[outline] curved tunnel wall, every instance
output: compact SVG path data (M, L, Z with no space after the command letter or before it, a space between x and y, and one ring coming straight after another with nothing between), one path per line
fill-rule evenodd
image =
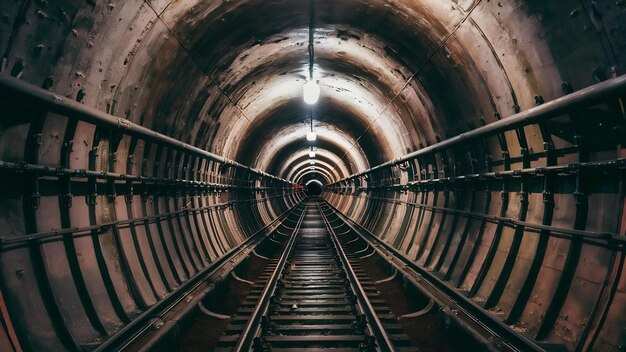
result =
M324 179L301 158L290 157L316 149L329 185L380 164L620 74L625 67L624 4L608 1L547 3L539 1L317 1L315 73L322 87L322 97L313 111L317 143L303 141L311 112L301 101L301 85L306 76L307 5L299 1L198 1L52 2L27 0L0 3L1 74L28 81L65 98L119 117L122 128L129 121L276 176ZM225 168L181 150L150 143L121 130L71 119L26 100L3 94L0 136L0 158L3 162L0 236L9 240L2 251L4 316L18 335L2 339L34 351L45 345L70 350L99 344L178 284L270 221L299 199L300 187L234 167ZM493 177L470 183L426 182L452 176L623 158L623 104L615 100L607 106L595 107L542 124L532 124L412 161L404 171L398 167L330 187L325 197L347 214L462 290L523 333L575 349L580 340L598 350L617 350L624 342L623 319L612 315L621 310L623 254L617 245L588 244L533 231L505 219L589 232L624 235L624 172L617 168L600 177L594 171L556 176L547 184L542 172L514 178ZM160 241L175 239L170 245L178 260L159 264L157 248L145 249L151 236ZM128 186L128 175L159 178L153 186ZM135 218L142 225L113 225L100 232L89 227ZM57 230L76 227L89 230L75 239ZM81 170L112 173L85 176ZM418 182L407 189L384 188ZM195 190L183 180L201 182ZM479 267L490 252L493 262ZM500 267L510 267L510 274L503 276ZM21 320L30 313L42 319ZM25 164L51 169L26 169ZM45 240L26 237L42 233ZM155 258L136 259L151 252Z
M8 210L0 221L3 230L1 264L4 323L3 350L82 350L95 347L191 279L213 267L214 263L303 199L302 187L167 138L133 125L94 110L83 109L81 114L58 108L68 104L58 94L46 94L54 102L49 111L43 100L6 90L0 106L11 117L5 121L19 121L21 114L32 113L33 121L28 128L20 128L20 124L4 125L5 131L21 130L27 143L22 155L12 155L17 162L2 160L2 208ZM81 165L76 161L73 146L76 140L90 146L88 165ZM102 120L88 122L93 115L111 119L109 123Z
M553 119L540 120L537 127L544 131L544 150L531 153L524 150L519 160L511 159L504 143L499 153L493 155L487 145L505 140L499 130L477 136L468 134L448 144L440 143L413 156L350 177L327 187L325 197L341 211L409 259L433 274L450 287L462 293L517 331L534 340L563 346L570 350L619 350L625 335L623 311L626 297L622 291L624 262L623 241L625 228L624 215L624 167L623 134L612 140L600 137L623 127L623 112L617 107L621 101L613 96L607 102L552 115ZM577 126L582 123L595 125L572 131L572 144L553 131L563 125ZM520 139L534 122L530 121L503 130L516 131ZM518 115L533 116L534 109ZM596 131L596 127L607 127L604 132Z

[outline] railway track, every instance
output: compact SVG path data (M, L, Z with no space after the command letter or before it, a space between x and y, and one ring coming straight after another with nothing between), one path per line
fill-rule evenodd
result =
M379 295L373 283L357 262L357 258L346 255L332 226L322 213L319 202L314 200L307 202L298 221L293 228L293 234L281 258L267 267L231 322L225 334L219 339L218 350L248 351L251 347L254 351L304 350L325 348L373 351L379 348L386 350L400 349L417 350L410 348L411 343L394 314Z
M99 351L282 351L442 351L542 351L545 347L534 345L493 318L473 308L458 293L444 291L428 273L420 271L371 234L366 233L335 210L321 198L309 197L286 213L264 233L258 234L232 258L215 270L193 289L181 294L176 304L161 312L122 344L107 341Z

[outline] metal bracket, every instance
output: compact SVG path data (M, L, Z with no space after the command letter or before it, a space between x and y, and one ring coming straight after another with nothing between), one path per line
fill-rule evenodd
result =
M276 325L272 322L270 317L266 315L261 318L261 322L262 334L265 335L270 334L275 326Z
M31 194L32 209L38 209L40 204L40 198L41 196L39 192L39 180L38 176L36 176L33 182L33 190Z
M125 194L125 199L127 204L132 204L133 200L134 191L134 187L131 181L127 181L128 188L128 192L126 193Z
M88 181L90 186L90 191L87 197L88 197L88 203L91 205L96 205L97 201L98 192L98 188L96 178L91 177Z
M114 203L117 195L116 188L116 186L114 182L109 182L108 186L107 199L109 203Z
M266 352L271 351L271 348L269 344L265 341L263 337L255 337L254 340L253 344L252 349L253 352Z
M547 204L553 204L554 202L554 195L552 192L548 191L544 191L543 194L543 202Z
M353 324L353 326L356 333L362 333L366 330L367 326L367 320L365 315L363 314L359 314Z
M370 336L366 336L364 342L363 342L359 345L359 349L362 351L367 352L373 352L377 350L377 346L375 338L373 336L369 335Z

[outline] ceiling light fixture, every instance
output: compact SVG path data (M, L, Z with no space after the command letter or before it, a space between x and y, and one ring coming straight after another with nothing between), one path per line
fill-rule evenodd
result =
M314 165L316 162L313 160L312 159L309 163L310 165Z
M315 158L316 154L314 151L310 151L312 152L309 152L309 157L311 158Z
M309 81L306 81L303 87L303 94L304 102L310 105L317 103L320 93L320 87L318 83L313 81L307 80Z

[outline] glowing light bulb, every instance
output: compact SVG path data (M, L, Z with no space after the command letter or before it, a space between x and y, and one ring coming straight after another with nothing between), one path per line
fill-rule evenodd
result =
M316 154L316 153L312 151L310 152L309 153L309 157L311 158L315 158Z
M318 101L320 93L320 87L317 81L306 81L303 87L303 98L305 102L306 103L310 105L314 104Z
M310 165L314 165L315 163L314 159L313 161L312 159L309 163Z
M317 137L315 132L308 132L306 136L306 139L309 141L315 141Z

